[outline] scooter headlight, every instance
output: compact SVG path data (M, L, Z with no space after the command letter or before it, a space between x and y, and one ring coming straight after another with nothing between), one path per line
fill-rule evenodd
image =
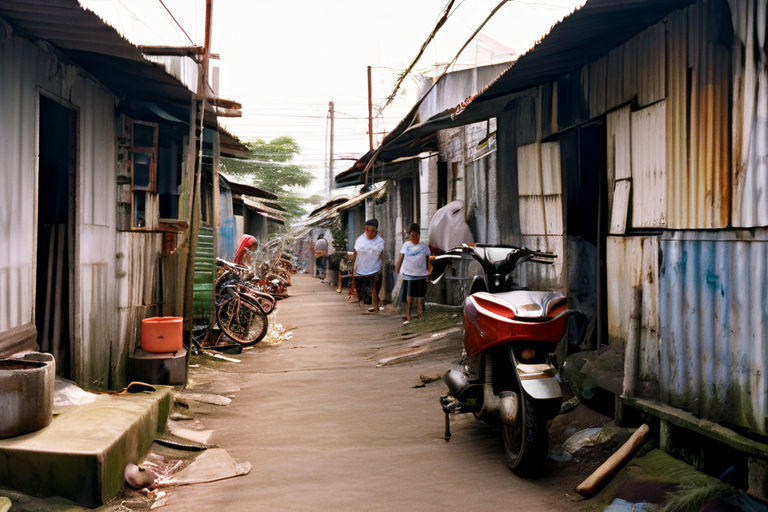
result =
M525 361L527 361L534 358L536 354L535 350L531 348L525 348L521 353L521 359Z

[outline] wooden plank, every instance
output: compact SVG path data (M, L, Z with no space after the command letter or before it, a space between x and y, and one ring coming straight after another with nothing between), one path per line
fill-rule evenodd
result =
M768 457L768 445L745 437L728 428L708 420L699 418L688 412L668 405L634 397L621 396L621 400L625 404L636 408L653 415L673 425L687 429L725 444L744 453L754 456Z

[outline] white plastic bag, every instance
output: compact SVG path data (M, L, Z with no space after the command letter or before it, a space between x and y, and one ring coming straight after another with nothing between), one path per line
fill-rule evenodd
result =
M430 247L443 251L459 246L463 243L470 243L474 242L473 236L465 220L465 209L462 201L453 201L439 209L433 216L430 222L429 229L429 239L428 243Z

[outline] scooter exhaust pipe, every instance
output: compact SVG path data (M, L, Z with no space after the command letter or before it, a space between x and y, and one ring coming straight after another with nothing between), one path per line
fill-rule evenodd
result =
M451 394L455 396L458 396L469 387L470 383L464 373L455 369L450 369L443 375L442 379L448 388Z

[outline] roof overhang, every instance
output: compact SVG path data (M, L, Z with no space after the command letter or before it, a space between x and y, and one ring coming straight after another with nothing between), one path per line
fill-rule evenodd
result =
M376 152L376 161L387 162L395 159L418 154L428 147L423 142L438 131L483 121L499 115L520 92L568 73L606 54L611 49L623 43L642 30L658 22L673 10L684 8L696 0L588 0L585 5L552 27L549 33L530 50L518 59L485 88L456 106L421 122L418 116L418 103L400 123L384 139L381 146L375 151L371 150L347 170L339 174L335 179L337 186L360 183L364 169Z

